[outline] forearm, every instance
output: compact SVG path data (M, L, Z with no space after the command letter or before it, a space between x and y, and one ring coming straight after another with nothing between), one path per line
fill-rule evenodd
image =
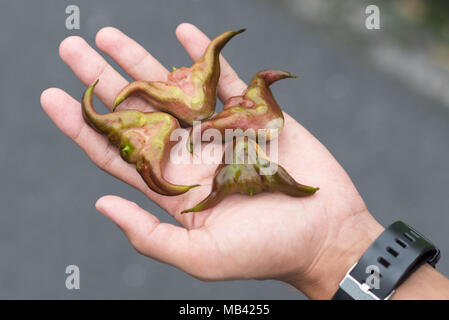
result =
M290 283L312 299L330 299L334 295L338 288L339 283L344 277L346 273L360 258L368 248L385 229L367 212L365 214L361 214L349 219L349 220L340 231L337 238L316 258L314 264L309 269L307 273L300 278L290 281ZM419 268L403 283L398 287L391 299L449 299L449 279L442 275L428 264L425 264Z

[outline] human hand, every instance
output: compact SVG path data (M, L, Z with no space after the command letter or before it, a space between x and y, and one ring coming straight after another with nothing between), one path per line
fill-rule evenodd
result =
M175 198L162 196L150 191L133 166L122 160L117 149L108 143L107 138L94 131L83 120L79 102L60 89L52 88L42 92L41 104L48 115L62 131L79 145L97 166L141 191L175 218L181 226L159 222L155 216L127 200L114 196L104 196L97 201L96 207L120 227L137 250L144 255L175 266L200 279L207 280L246 279L279 279L290 283L311 297L328 297L351 264L382 230L368 212L364 203L347 174L321 143L291 117L285 114L285 126L278 140L278 162L300 183L321 187L312 197L293 198L283 194L264 193L253 196L230 195L215 207L206 211L181 215L181 211L196 204L209 193L216 165L178 164L168 163L164 171L167 180L186 185L199 183L203 185ZM95 92L99 98L110 110L118 93L128 82L80 37L69 37L60 44L60 56L86 86L101 78ZM153 81L166 79L168 72L161 64L138 44L116 29L108 27L99 31L96 38L97 47L112 58L134 79ZM194 61L201 56L209 40L200 30L189 24L182 24L175 30L179 40ZM247 87L225 60L221 58L221 75L217 94L222 101L239 94ZM140 98L129 98L124 103L124 107L148 111L155 110Z

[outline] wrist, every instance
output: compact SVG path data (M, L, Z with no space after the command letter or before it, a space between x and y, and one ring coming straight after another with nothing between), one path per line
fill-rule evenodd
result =
M435 269L427 263L423 263L416 271L412 273L408 279L398 287L390 299L393 300L433 300L439 299L449 300L449 280Z
M334 295L338 288L339 283L344 277L346 273L360 258L368 248L384 230L384 229L371 215L368 211L355 215L347 218L343 224L338 229L333 236L329 237L322 249L306 272L301 277L288 282L312 299L330 299Z

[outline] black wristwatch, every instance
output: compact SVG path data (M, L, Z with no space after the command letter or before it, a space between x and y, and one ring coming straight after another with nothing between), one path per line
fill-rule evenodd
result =
M438 261L440 256L440 250L418 232L403 222L397 221L388 227L367 250L358 262L350 268L343 280L339 283L339 288L332 299L335 300L384 300L389 299L399 285L415 270L425 261L434 267Z

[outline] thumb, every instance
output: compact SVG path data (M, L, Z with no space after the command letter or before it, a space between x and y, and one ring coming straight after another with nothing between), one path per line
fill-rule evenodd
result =
M208 242L204 235L204 232L198 229L194 230L190 230L167 223L161 223L156 217L133 202L124 199L116 196L102 196L96 203L96 209L102 213L118 225L136 250L142 254L162 262L170 264L185 271L199 278L203 277L201 269L207 266L208 254L205 252L207 247Z

